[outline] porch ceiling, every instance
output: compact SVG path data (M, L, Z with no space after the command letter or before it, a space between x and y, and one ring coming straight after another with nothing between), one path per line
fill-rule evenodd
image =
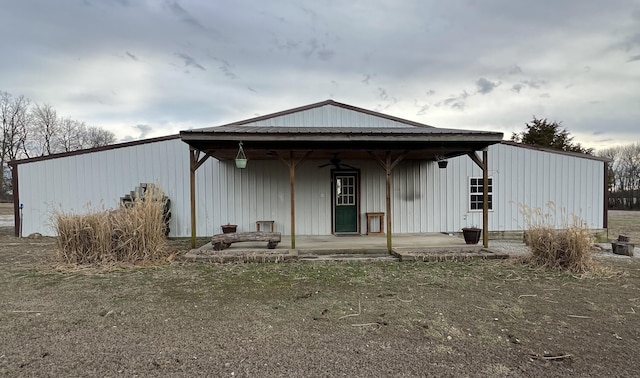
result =
M192 147L208 154L220 160L234 159L238 150L238 143L243 141L243 148L249 160L267 160L276 159L278 153L293 151L295 155L302 155L309 151L313 151L309 159L327 159L337 155L342 159L372 159L367 151L385 151L408 152L404 159L432 160L437 156L448 158L483 149L502 140L503 134L496 132L414 127L406 128L286 127L263 127L230 125L204 129L180 131L181 139Z

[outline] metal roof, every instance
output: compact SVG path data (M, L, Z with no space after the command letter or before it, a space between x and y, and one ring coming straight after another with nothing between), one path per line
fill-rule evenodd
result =
M377 135L381 134L398 135L408 134L415 135L436 135L440 134L455 135L478 135L495 136L499 135L502 137L502 133L486 131L452 129L428 127L429 128L407 127L374 127L370 128L354 127L288 127L266 126L245 126L233 124L230 125L183 131L182 130L181 135L209 134L336 134L359 135Z

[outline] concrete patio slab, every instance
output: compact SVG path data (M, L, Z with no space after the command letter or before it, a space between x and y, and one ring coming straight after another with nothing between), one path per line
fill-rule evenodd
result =
M297 260L310 261L439 261L460 259L465 260L476 258L506 258L507 254L499 254L483 248L479 245L468 245L459 237L452 235L437 233L426 234L405 234L393 236L393 253L389 254L386 246L387 240L385 235L367 236L296 236L296 249L290 249L290 236L282 236L282 242L274 249L266 249L263 242L245 242L233 244L228 248L221 251L215 251L210 243L199 248L188 252L184 257L189 260L217 262L279 262Z

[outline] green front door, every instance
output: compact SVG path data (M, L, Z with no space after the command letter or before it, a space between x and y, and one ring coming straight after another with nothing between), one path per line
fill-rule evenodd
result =
M358 233L358 176L357 172L334 172L334 178L333 182L334 190L334 229L335 233Z

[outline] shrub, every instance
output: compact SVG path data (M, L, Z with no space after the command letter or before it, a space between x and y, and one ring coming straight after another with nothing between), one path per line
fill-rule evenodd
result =
M566 215L562 221L561 229L555 229L554 214L548 212L544 213L539 209L531 209L523 206L521 211L525 216L527 227L525 234L525 242L528 246L530 253L526 258L530 264L547 268L565 270L578 273L583 273L593 269L595 265L593 257L593 244L594 240L585 223L578 216L572 216L571 222L567 222ZM551 212L555 210L551 202L548 206Z
M57 257L65 263L103 265L121 262L132 263L155 260L166 257L167 253L163 215L166 198L160 189L153 186L148 189L143 198L137 198L130 204L111 211L91 211L87 214L80 215L61 213L54 214L54 225L58 235L57 241L58 245Z

